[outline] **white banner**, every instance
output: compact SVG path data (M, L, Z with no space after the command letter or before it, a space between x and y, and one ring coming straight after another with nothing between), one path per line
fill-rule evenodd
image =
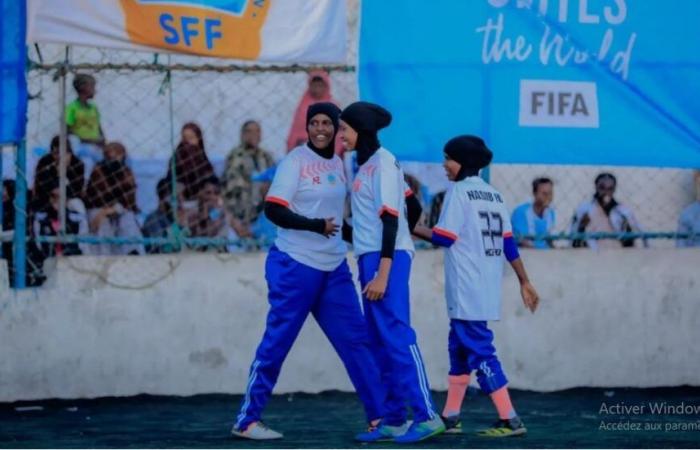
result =
M27 43L49 42L113 48L168 51L206 56L273 62L316 63L345 63L347 34L345 0L73 0L28 0L28 18Z

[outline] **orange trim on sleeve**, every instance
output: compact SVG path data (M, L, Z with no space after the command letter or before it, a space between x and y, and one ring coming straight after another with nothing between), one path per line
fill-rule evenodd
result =
M384 205L379 211L379 216L380 216L385 212L386 212L394 216L399 217L398 211L394 209Z
M405 197L408 197L414 194L412 190L409 187L404 193Z
M281 205L285 207L289 207L289 202L281 198L272 196L267 196L265 200L265 201Z
M511 232L505 232L503 235L504 238L512 237L513 235L513 233Z
M431 230L435 233L439 235L455 241L459 238L458 237L457 235L451 232L438 227L435 227Z

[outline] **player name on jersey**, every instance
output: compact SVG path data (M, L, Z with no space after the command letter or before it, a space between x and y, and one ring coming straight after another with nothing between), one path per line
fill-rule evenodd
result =
M475 201L477 200L488 201L492 202L503 203L503 200L500 194L485 191L477 190L471 190L466 192L470 200Z

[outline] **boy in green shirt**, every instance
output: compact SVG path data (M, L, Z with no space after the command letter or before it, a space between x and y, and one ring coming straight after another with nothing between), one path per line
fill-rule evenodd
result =
M76 74L73 81L73 85L78 95L78 98L66 106L66 123L68 127L68 132L78 137L84 143L100 145L104 145L104 135L100 123L100 117L99 112L95 104L89 101L95 96L96 79L92 76L87 74Z

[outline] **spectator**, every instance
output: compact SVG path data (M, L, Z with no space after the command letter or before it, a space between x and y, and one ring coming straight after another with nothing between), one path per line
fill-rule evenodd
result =
M86 74L76 74L73 81L73 86L77 93L78 98L66 106L66 123L68 127L68 132L78 137L81 142L90 144L103 145L104 141L104 134L100 122L100 114L95 104L90 101L94 98L96 91L96 81L93 76Z
M197 190L203 180L214 176L214 169L206 154L203 136L201 129L197 124L190 122L184 125L181 130L181 140L177 147L173 156L175 164L176 180L184 185L184 197L186 201L194 201L197 197ZM167 174L165 178L170 179L172 178L173 159L171 157L168 167Z
M235 232L231 225L232 218L225 208L221 193L220 183L217 177L213 176L203 180L198 191L198 208L196 216L192 222L191 235L195 237L217 238L221 239L238 240L238 236ZM234 251L238 245L218 244L212 244L205 246L199 246L199 250L206 251L212 249L219 252Z
M616 233L641 232L641 229L631 209L624 205L617 202L614 196L617 181L613 174L607 173L600 173L595 180L595 193L592 200L583 203L576 209L572 222L571 233ZM618 239L601 239L573 240L572 247L588 247L593 249L604 248L610 248L633 247L635 239L630 238L622 238ZM643 245L647 246L646 240Z
M36 166L34 185L33 189L35 197L33 208L36 210L42 210L46 208L49 201L49 195L51 188L59 179L59 145L60 140L59 136L54 136L50 145L50 152L41 158ZM67 182L66 189L66 199L81 198L85 179L85 167L83 163L73 152L70 142L66 141L67 146L65 156L67 166L66 171Z
M54 178L45 187L49 194L48 203L40 210L36 212L34 222L34 236L60 236L59 208L60 196L60 191L58 179ZM84 203L75 197L67 202L65 214L65 234L83 236L87 235L88 227ZM70 243L52 243L42 242L40 247L45 257L79 255L87 252L86 244Z
M555 211L550 207L553 197L553 183L551 179L544 177L534 179L532 183L534 201L523 203L514 210L511 218L513 231L520 246L524 247L542 249L548 249L553 247L553 241L539 238L534 240L520 238L519 236L527 235L544 236L552 234L555 223Z
M15 212L14 200L15 200L15 180L3 180L2 198L3 204L2 231L0 235L3 239L1 244L2 252L2 258L7 261L9 283L11 287L15 287L15 267L14 262L13 247ZM34 240L29 240L26 244L25 286L39 286L47 279L43 273L43 264L44 258L42 253ZM27 218L28 222L31 218L31 213Z
M274 160L270 154L259 147L261 139L261 127L256 121L249 120L243 124L241 131L241 144L232 150L226 160L222 184L224 199L227 211L233 216L235 232L241 237L249 237L251 233L251 227L261 213L265 193L269 187L269 183L255 183L252 179L274 166Z
M112 142L106 145L104 149L104 160L98 163L91 174L85 193L85 202L88 209L89 227L91 233L101 237L142 237L135 213L138 212L135 199L136 185L133 173L125 164L126 150L122 143ZM134 244L123 245L99 244L92 247L93 253L101 255L143 254L143 246Z
M172 195L172 180L163 177L157 184L157 193L159 200L158 208L147 216L141 231L145 237L152 238L169 238L174 239L173 230L173 225L176 218L178 225L184 233L186 231L188 224L186 211L183 206L184 198L184 187L181 183L177 183L176 205L176 214L173 214ZM164 253L172 253L180 250L179 246L173 242L168 244L146 245L146 252L151 254Z
M287 140L287 151L304 144L308 141L308 137L306 129L306 114L309 106L314 103L321 102L331 102L337 105L339 103L332 98L330 77L326 71L320 70L309 71L308 82L308 87L297 106ZM336 138L335 153L341 155L345 152L339 138Z
M688 233L695 234L691 237L677 240L677 247L700 247L700 170L696 170L694 174L694 182L696 201L687 206L681 213L679 218L678 231L680 233Z

